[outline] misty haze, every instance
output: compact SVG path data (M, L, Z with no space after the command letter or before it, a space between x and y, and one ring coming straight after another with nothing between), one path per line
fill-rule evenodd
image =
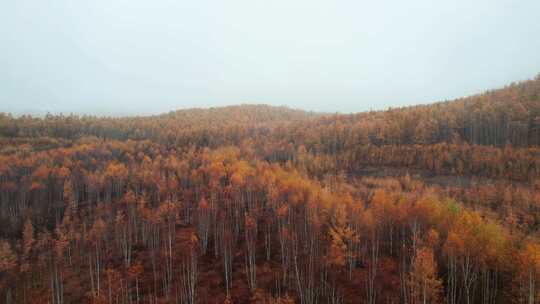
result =
M0 2L0 303L213 304L251 303L266 304L540 304L540 1L377 1L206 1L141 1L137 0L53 1L8 0Z

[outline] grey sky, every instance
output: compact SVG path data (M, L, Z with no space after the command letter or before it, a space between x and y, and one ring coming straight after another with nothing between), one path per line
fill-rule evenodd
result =
M166 1L112 0L79 1L75 0L0 0L0 111L42 113L46 111L104 114L152 114L181 108L214 106L245 103L264 103L318 111L353 112L429 102L468 95L504 85L510 82L534 77L540 70L540 0L502 1L437 1L429 0L421 1L257 0L235 1L216 0Z

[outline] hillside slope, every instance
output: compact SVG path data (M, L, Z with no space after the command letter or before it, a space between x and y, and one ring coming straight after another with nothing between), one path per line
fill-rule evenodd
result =
M540 77L462 99L431 104L347 115L337 115L320 114L287 108L264 105L245 105L216 108L180 110L161 115L119 118L109 118L47 115L44 119L27 116L14 118L7 114L0 115L0 135L11 137L44 136L73 138L86 135L91 135L121 139L156 139L160 133L176 132L190 133L186 130L208 130L214 132L213 136L223 136L218 130L237 128L267 127L295 122L291 135L301 132L310 137L323 136L329 132L351 144L425 144L461 142L486 145L503 146L510 144L514 146L532 146L540 144Z

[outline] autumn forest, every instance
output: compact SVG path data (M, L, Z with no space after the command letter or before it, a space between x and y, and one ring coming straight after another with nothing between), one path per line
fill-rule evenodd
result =
M352 114L319 113L264 105L245 105L216 108L180 110L154 116L110 117L64 115L22 116L0 113L0 303L106 303L110 304L169 303L265 303L269 304L428 303L469 304L540 303L540 75L533 79L465 98L431 104Z

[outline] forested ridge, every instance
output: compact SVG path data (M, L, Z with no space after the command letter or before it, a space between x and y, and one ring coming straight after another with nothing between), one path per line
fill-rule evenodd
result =
M219 108L180 110L161 115L118 118L68 115L20 116L0 113L0 298L2 303L333 303L483 303L540 303L540 81L539 77L466 98L432 104L353 114L316 113L263 105L244 105Z

